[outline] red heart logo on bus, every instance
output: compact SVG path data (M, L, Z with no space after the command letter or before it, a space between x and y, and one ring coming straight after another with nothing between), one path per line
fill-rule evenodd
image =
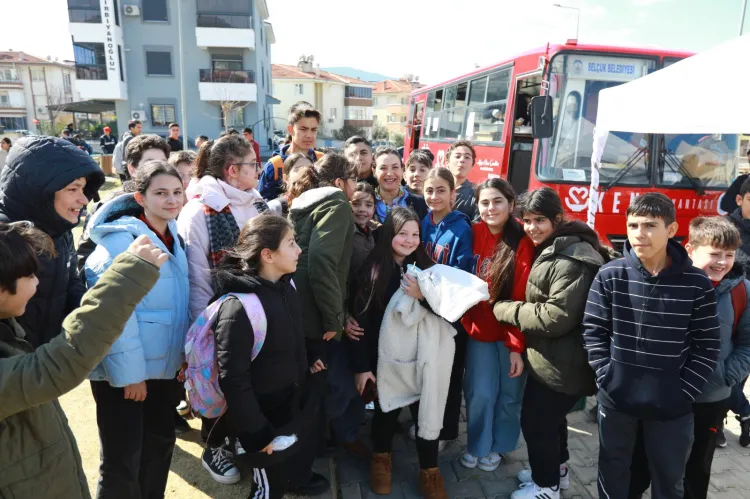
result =
M565 202L569 209L574 212L580 212L586 209L588 203L587 200L589 193L589 187L571 187L569 190L568 195L565 199Z

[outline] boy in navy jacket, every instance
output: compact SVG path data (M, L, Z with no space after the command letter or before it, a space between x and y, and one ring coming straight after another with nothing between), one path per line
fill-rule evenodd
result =
M647 193L635 199L627 210L627 239L623 258L604 265L599 271L590 291L584 318L584 342L598 387L600 445L598 489L600 497L628 498L631 462L640 423L651 474L653 498L682 499L684 473L694 436L692 406L712 372L717 368L721 345L714 287L704 272L693 267L685 249L672 238L677 231L676 214L672 200L660 193Z

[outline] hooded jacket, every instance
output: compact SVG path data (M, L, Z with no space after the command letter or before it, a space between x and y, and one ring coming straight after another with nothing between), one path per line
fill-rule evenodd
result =
M174 220L169 222L168 229L175 241L172 248L167 248L159 237L138 217L144 212L136 202L133 194L124 194L103 205L92 218L87 229L91 240L98 245L86 262L84 270L88 286L92 287L100 277L111 265L116 256L126 251L129 245L140 235L147 235L151 241L169 256L168 261L162 265L158 282L138 305L126 324L122 334L98 367L92 373L88 379L96 381L107 381L112 387L122 387L151 379L174 379L184 360L185 335L189 326L188 311L189 290L187 257L177 234L177 226Z
M501 301L496 303L493 310L498 321L517 327L525 336L528 368L531 376L551 389L565 394L577 396L592 395L595 390L593 373L587 362L583 341L581 322L586 304L586 296L598 269L604 262L596 233L581 221L574 221L564 225L546 241L546 247L537 247L538 253L530 271L526 292L525 302L511 301Z
M338 340L343 329L345 305L347 297L347 283L351 257L355 223L351 207L344 192L335 187L322 187L309 190L293 200L290 212L290 219L295 227L297 242L302 250L294 277L301 303L305 337L312 339L321 339L326 331L336 331Z
M258 453L277 436L298 433L301 395L308 367L299 299L288 275L274 283L258 277L222 270L216 273L217 298L228 293L255 293L264 309L267 325L265 341L256 358L251 363L251 355L254 344L254 336L251 323L239 299L230 296L220 307L215 324L216 352L219 370L219 383L227 403L227 415L234 431L251 458L263 458L266 462L253 462L254 466L267 467L269 458L278 459L276 451L270 456ZM289 451L296 450L294 445ZM290 454L286 451L279 454Z
M599 271L589 293L583 325L585 342L590 365L596 371L599 404L638 418L664 420L677 418L692 412L692 404L717 366L721 351L720 330L716 307L716 295L714 287L704 272L694 267L684 247L670 238L666 250L670 263L656 275L652 275L643 265L634 252L629 242L625 243L624 258L610 262Z
M421 221L421 235L423 244L427 253L436 263L451 266L471 273L474 259L472 244L473 236L469 218L461 212L456 210L449 212L437 225L433 222L431 210Z
M0 175L0 222L30 221L54 240L56 257L40 256L39 284L36 293L28 303L25 314L17 319L28 335L27 340L35 347L48 342L60 333L64 317L78 306L86 288L76 266L76 255L72 230L77 225L62 218L54 208L55 192L61 190L78 178L86 178L85 195L91 200L104 182L104 174L90 156L67 141L52 137L33 136L20 139L16 141L7 159L6 166Z
M222 211L228 206L240 229L247 221L268 209L257 190L242 191L212 176L204 176L195 184L191 192L195 195L183 208L177 221L178 229L186 244L189 267L190 291L190 319L194 321L207 306L214 293L208 255L210 250L209 231L205 214L203 209L204 205L218 212Z
M736 262L742 266L746 276L750 276L750 220L744 219L740 207L737 207L728 217L729 219L735 226L739 230L741 238L741 245L739 249L736 253Z
M744 286L746 295L750 297L750 282L746 280L741 265L735 263L732 269L715 287L718 314L720 323L721 347L717 367L708 378L702 392L696 399L696 403L708 403L717 402L727 399L731 393L731 387L743 381L750 371L750 304L741 313L736 332L733 332L735 313L732 301L731 292L736 286Z
M76 441L57 398L77 387L111 347L137 304L159 278L159 268L129 253L118 257L110 268L84 297L81 306L66 318L59 329L65 332L35 350L26 340L25 333L14 319L0 319L0 441L0 498L64 499L90 499L90 493Z

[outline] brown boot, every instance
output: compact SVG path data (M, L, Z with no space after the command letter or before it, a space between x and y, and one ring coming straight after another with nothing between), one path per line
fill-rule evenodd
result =
M387 495L391 493L392 487L392 470L391 453L373 453L370 466L370 488L373 493L380 495Z
M439 468L432 468L428 469L420 469L420 492L424 499L450 499L445 488L444 480L440 473Z

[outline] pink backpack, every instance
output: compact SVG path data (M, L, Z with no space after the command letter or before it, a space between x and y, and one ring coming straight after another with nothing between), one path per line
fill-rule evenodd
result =
M254 337L254 343L251 355L251 361L255 359L261 350L266 337L267 329L267 319L263 308L257 295L253 293L230 293L213 302L196 320L187 332L185 349L186 359L188 366L185 372L185 387L188 392L191 406L206 418L215 419L222 415L226 410L226 402L219 386L218 373L218 366L216 358L214 328L217 314L222 304L231 296L240 300L252 326Z

